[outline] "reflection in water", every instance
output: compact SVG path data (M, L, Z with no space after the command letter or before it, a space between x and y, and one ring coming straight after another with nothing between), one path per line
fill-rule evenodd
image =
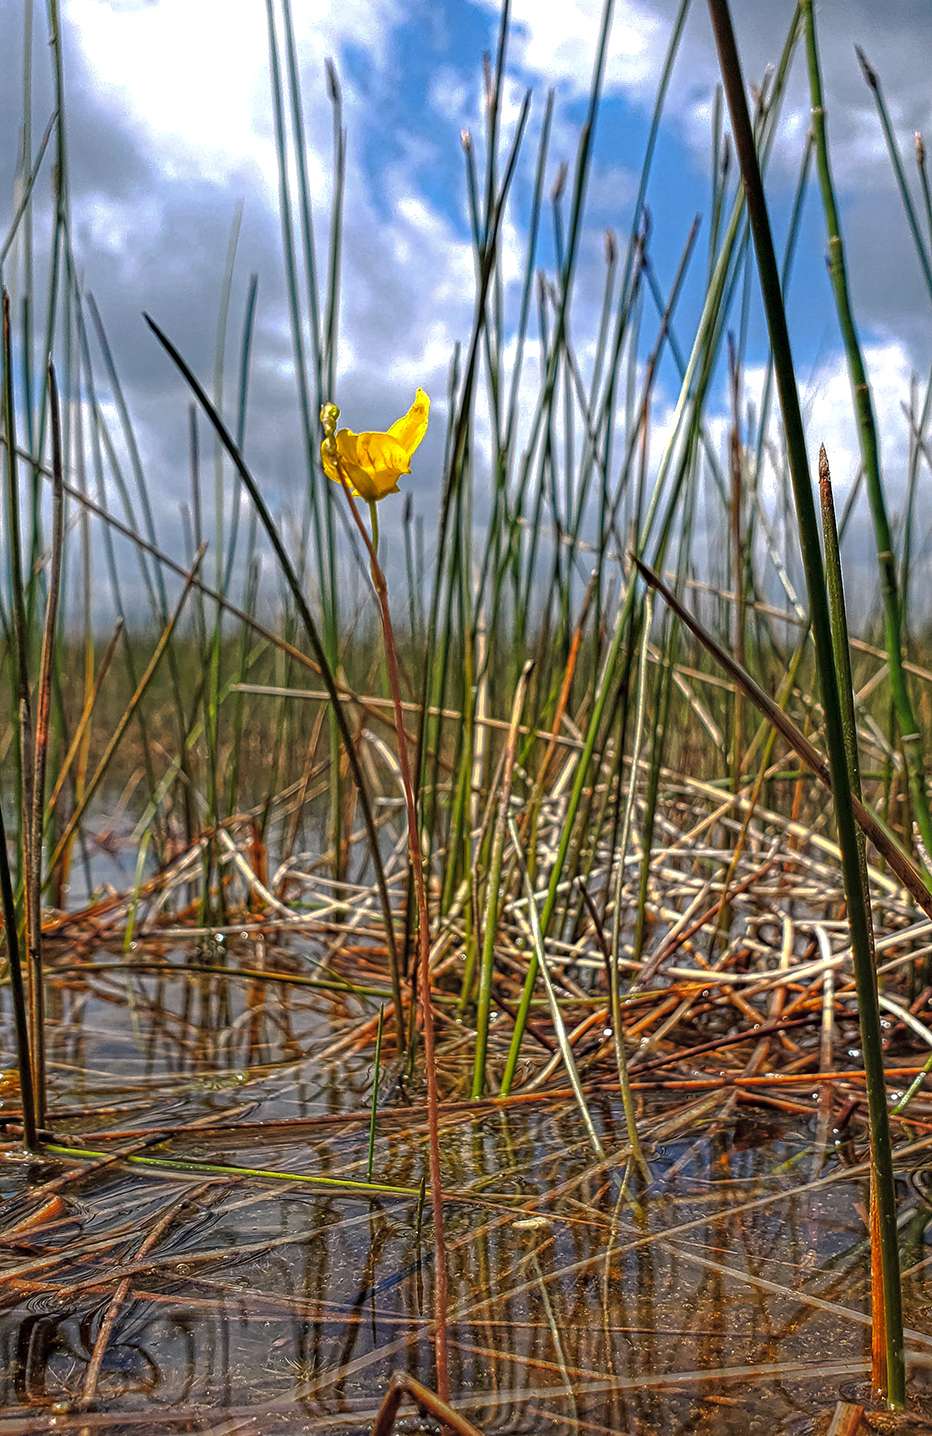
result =
M376 1135L374 1178L399 1192L363 1193L222 1170L227 1165L351 1182L365 1179L371 1036L355 1041L372 1008L326 988L212 976L178 978L165 965L205 963L204 953L153 947L149 972L104 952L78 970L60 954L50 996L53 1103L58 1133L89 1151L134 1153L155 1165L8 1161L3 1167L4 1229L0 1336L4 1383L0 1433L53 1431L366 1432L392 1372L402 1369L431 1384L432 1241L416 1196L425 1162L422 1096L388 1080ZM847 1172L841 1148L814 1166L815 1126L796 1115L745 1113L717 1128L718 1094L684 1102L658 1096L643 1117L655 1145L652 1186L627 1185L624 1156L596 1162L568 1098L518 1101L505 1109L467 1104L455 1056L447 1056L441 1074L447 1099L443 1143L451 1297L451 1384L455 1406L486 1432L805 1432L845 1389L861 1389L868 1357L863 1176ZM916 1176L900 1192L913 1384L921 1402L932 1341L927 1335L924 1249L928 1204ZM224 959L234 967L313 976L307 960L242 944ZM621 1109L607 1091L592 1108L607 1152L624 1153ZM437 1429L407 1407L399 1431ZM164 1160L196 1159L214 1169L169 1170Z

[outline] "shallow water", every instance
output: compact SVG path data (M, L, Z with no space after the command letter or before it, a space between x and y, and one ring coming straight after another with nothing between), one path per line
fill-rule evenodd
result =
M421 1092L400 1093L387 1051L373 1171L375 1180L411 1193L373 1195L265 1176L165 1169L166 1157L344 1181L365 1180L372 1051L330 1050L371 1016L372 1005L312 988L127 970L120 953L93 953L93 962L120 966L74 973L84 955L59 952L51 995L50 1069L55 1130L91 1152L135 1149L155 1166L25 1161L11 1150L0 1169L5 1235L0 1256L0 1434L53 1431L367 1432L392 1372L403 1369L433 1385L430 1202L418 1227L417 1188L426 1166ZM724 1114L722 1095L656 1100L641 1119L654 1143L651 1186L624 1188L624 1161L595 1159L571 1104L542 1097L497 1110L460 1105L467 1073L453 1045L441 1056L441 1085L448 1104L442 1145L450 1290L450 1375L454 1406L485 1432L803 1432L820 1430L839 1395L862 1390L869 1356L863 1178L845 1169L860 1153L831 1143L820 1155L813 1123L743 1105ZM913 1398L923 1408L932 1354L925 1261L929 1211L919 1174L899 1184ZM311 974L308 955L245 943L231 949L232 964ZM619 1105L606 1092L592 1112L608 1152L622 1152L625 1128ZM144 955L159 964L204 962L205 954L160 947ZM406 1404L396 1431L433 1431L437 1425ZM152 1127L179 1129L156 1149L139 1146ZM15 1228L41 1207L42 1224Z

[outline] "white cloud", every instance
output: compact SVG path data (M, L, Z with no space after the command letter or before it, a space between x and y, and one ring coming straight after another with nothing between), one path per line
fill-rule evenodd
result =
M516 0L511 9L516 30L514 56L525 69L547 77L552 83L561 83L577 94L587 93L591 82L595 49L603 6L602 0L553 0L552 4L534 0ZM616 4L606 59L605 90L641 90L654 83L666 44L665 25L651 7L632 0L621 0ZM498 9L497 4L489 0L489 8Z
M859 185L890 180L886 151L872 96L864 83L851 44L861 43L887 83L887 101L894 129L906 145L917 128L932 132L932 102L927 81L928 44L932 39L929 6L911 1L880 9L864 0L821 0L816 11L836 177ZM512 59L541 82L560 84L575 97L588 94L604 0L514 0ZM642 105L653 103L679 0L621 0L615 5L607 53L603 93L622 94ZM677 119L689 144L704 161L709 153L711 101L720 73L705 5L693 5L686 23L666 106L667 115ZM733 6L739 47L746 81L756 85L781 54L792 12L791 4ZM798 50L783 108L778 156L796 168L810 119L804 58ZM483 0L492 12L498 9L497 0Z
M76 202L82 248L119 259L140 251L139 236L156 236L141 258L170 247L161 222L173 197L216 191L232 209L240 192L248 199L244 236L258 209L263 220L241 269L261 266L260 301L263 346L256 350L256 375L263 388L251 422L250 437L285 501L298 464L283 415L294 410L294 385L275 224L277 181L263 0L224 0L220 24L217 3L167 0L148 5L121 0L65 0L69 43L80 48L98 94L112 101L112 113L139 137L152 187L123 198L93 188ZM468 339L475 293L474 255L464 230L432 199L440 164L450 192L463 173L455 129L472 128L481 174L483 118L481 74L466 79L448 65L431 83L430 98L439 120L427 135L391 133L392 159L374 174L367 169L365 146L379 120L374 95L346 90L350 137L345 218L338 397L351 427L379 426L407 407L414 384L424 384L435 399L434 424L419 460L420 492L437 472L448 364L455 341ZM563 87L554 118L548 179L562 160L572 166L579 140L573 101L589 91L602 0L515 0L513 40L502 115L503 148L514 130L526 80L540 79L513 197L526 196L543 110L543 82ZM329 200L329 113L321 66L346 41L364 40L373 76L398 61L392 34L401 0L293 0L307 107L316 213L324 231ZM670 27L669 0L621 0L616 9L606 72L606 91L646 102L652 97ZM806 394L812 445L824 438L842 496L858 465L857 443L843 358L836 353L820 365ZM696 6L670 90L670 112L697 153L708 147L709 103L717 73L704 7ZM909 391L910 353L899 337L866 348L892 492L901 492L906 431L899 404ZM592 223L583 236L571 321L574 349L585 374L591 363L604 271L599 237ZM631 200L632 177L613 154L596 153L590 178L589 220L618 224ZM839 169L871 162L878 135L865 121L846 126L845 113L870 117L861 98L858 107L831 116ZM198 273L214 276L190 294L199 332L212 336L223 255L216 231L193 239L211 252ZM527 252L521 209L511 206L502 230L502 267L509 316ZM524 439L540 385L534 305L518 402ZM475 460L481 486L491 447L485 380L477 386ZM651 461L655 465L671 427L673 407L658 385L651 416ZM805 106L793 102L785 110L783 149L797 156L807 121ZM747 72L775 52L771 32L749 37ZM717 444L727 431L724 398L708 421ZM503 355L507 394L516 346L508 337ZM139 375L135 404L145 406L149 370ZM762 381L759 369L747 373L747 393ZM550 249L550 217L546 217L541 250ZM426 194L419 179L430 171L433 183ZM751 20L740 14L742 45ZM184 291L185 274L169 279ZM153 421L145 438L161 433Z
M842 497L848 490L860 467L860 452L846 357L839 349L821 361L811 376L799 386L813 473L820 443L825 445L836 490ZM914 368L907 348L899 339L865 344L862 352L869 379L888 490L892 495L902 491L905 458L908 448L908 427L901 405L908 400ZM759 408L765 371L762 365L748 367L744 376L745 396ZM777 442L781 432L775 395L772 400L770 435Z
M229 181L249 169L263 177L274 194L277 172L270 91L269 48L265 4L258 0L163 0L145 4L136 0L65 0L65 25L69 42L79 44L100 93L108 96L149 138L154 163L169 177L199 176L213 182ZM325 102L322 65L347 42L364 43L374 71L387 59L393 24L399 16L398 0L301 0L292 6L296 41L302 72L312 83L305 85L305 96L317 96L319 110ZM283 41L279 35L281 62L285 65Z
M619 223L636 192L636 179L630 170L618 164L603 164L595 163L589 176L588 193L588 210L590 217Z
M247 199L245 236L251 219L278 215L278 167L274 141L265 4L260 0L223 0L223 5L171 0L146 5L127 0L65 0L68 43L79 46L96 91L142 140L148 173L146 193L117 198L96 188L75 198L81 241L90 254L148 254L173 186L199 192L226 188L231 210L239 193ZM350 394L383 394L387 384L401 402L411 382L437 384L471 316L474 276L471 246L416 188L421 165L404 135L396 138L397 161L373 180L363 164L363 141L373 128L371 98L343 86L349 132L341 307L340 380ZM323 76L324 60L348 43L364 44L371 74L377 76L393 52L392 26L403 16L399 0L302 0L292 6L305 101L312 189L319 221L318 259L322 276L326 265L326 213L329 202L330 112ZM264 324L287 355L291 342L286 315L268 311L265 299ZM290 361L280 357L264 370L290 369ZM267 260L276 269L281 262L276 245ZM224 258L216 253L218 281ZM294 381L282 375L286 391Z
M442 65L437 68L431 78L428 89L429 102L439 115L460 125L465 124L472 95L472 86L456 68L450 65Z
M223 24L216 8L210 4L192 5L182 0L163 0L157 5L112 5L106 0L71 0L64 11L69 37L79 42L101 92L105 93L146 132L165 169L227 179L246 162L261 168L274 163L269 122L267 56L264 7L245 0L227 0Z
M826 357L800 389L812 482L816 477L819 446L824 443L831 471L837 513L841 514L860 467L860 450L846 358L841 349ZM914 370L908 349L900 340L864 344L862 353L869 378L881 456L881 467L890 521L896 533L904 502L909 446L908 424L902 405L908 403ZM843 548L848 587L846 597L853 622L860 626L873 620L877 589L875 545L865 492L861 486ZM771 447L766 459L761 489L766 501L773 504L778 486L788 483L782 455L782 427L774 395L769 428ZM763 366L749 366L744 377L745 397L759 407L764 377ZM922 534L931 517L920 486L916 533ZM772 459L779 454L776 472ZM929 595L923 591L922 601L927 603Z
M82 243L101 254L109 254L121 261L132 246L132 240L140 228L158 233L162 217L162 209L157 196L151 195L131 206L98 193L79 201L75 208Z

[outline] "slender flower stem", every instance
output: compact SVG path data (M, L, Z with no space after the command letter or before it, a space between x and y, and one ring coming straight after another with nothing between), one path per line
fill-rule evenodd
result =
M351 515L368 552L371 576L379 608L397 739L399 767L406 809L409 865L415 895L418 926L418 995L421 1017L427 1096L429 1172L434 1242L435 1279L434 1292L434 1329L437 1389L442 1401L449 1400L447 1320L447 1271L439 1144L439 1102L436 1074L435 1040L430 981L430 930L425 877L415 796L404 717L399 668L385 575L378 558L379 528L375 501L368 502L372 532L367 531L333 445L332 451L337 472L349 504ZM402 1013L397 1013L397 1031L402 1031Z

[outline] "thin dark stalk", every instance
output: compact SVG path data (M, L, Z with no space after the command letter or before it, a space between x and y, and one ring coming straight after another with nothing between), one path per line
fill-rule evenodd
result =
M8 291L4 289L2 298L3 421L6 450L5 483L10 594L9 598L13 646L16 750L21 817L19 832L20 864L21 877L25 877L29 867L28 847L31 830L31 793L32 773L31 748L31 701L28 670L28 632L21 544L20 505L17 458L10 302Z
M859 800L862 796L855 707L842 568L831 479L826 451L822 445L819 456L819 485L827 590L831 619L836 675L842 707L842 717L851 791ZM885 1390L888 1359L886 1311L889 1305L884 1287L884 1268L878 1243L871 1241L872 1324L872 1381L877 1389ZM863 887L870 903L869 883L864 834L859 830L857 835ZM875 1175L872 1168L870 1183L870 1223L872 1233L879 1216ZM873 961L873 927L872 922L869 926ZM878 982L874 974L875 991Z
M653 610L652 597L649 593L643 607L641 645L637 671L637 685L634 734L630 765L630 773L620 837L615 854L616 871L610 953L608 970L610 1011L617 1070L631 1152L643 1174L648 1176L648 1167L641 1147L629 1079L623 1027L620 961L621 957L625 870L630 833L637 796L642 740L649 682L648 659ZM623 742L619 741L619 758L623 756Z
M27 875L26 895L29 939L28 959L32 996L30 1049L32 1058L37 1121L40 1127L46 1125L46 1089L44 1023L44 984L41 919L43 833L53 665L64 548L64 508L62 438L59 396L54 366L50 361L48 369L53 480L53 521L51 539L49 578L37 690L34 740L30 853L30 869Z
M886 1306L887 1357L886 1396L893 1407L905 1404L905 1376L895 1187L884 1074L882 1036L872 957L869 902L862 878L854 805L849 778L840 697L836 678L829 609L794 364L765 196L727 0L708 0L743 180L773 354L814 637L852 947L868 1101L872 1169L876 1186Z
M28 1150L37 1151L39 1146L29 1035L29 1005L21 959L14 892L9 863L7 840L2 810L0 806L0 895L10 977L11 999L17 1046L17 1057L23 1117L24 1140Z

